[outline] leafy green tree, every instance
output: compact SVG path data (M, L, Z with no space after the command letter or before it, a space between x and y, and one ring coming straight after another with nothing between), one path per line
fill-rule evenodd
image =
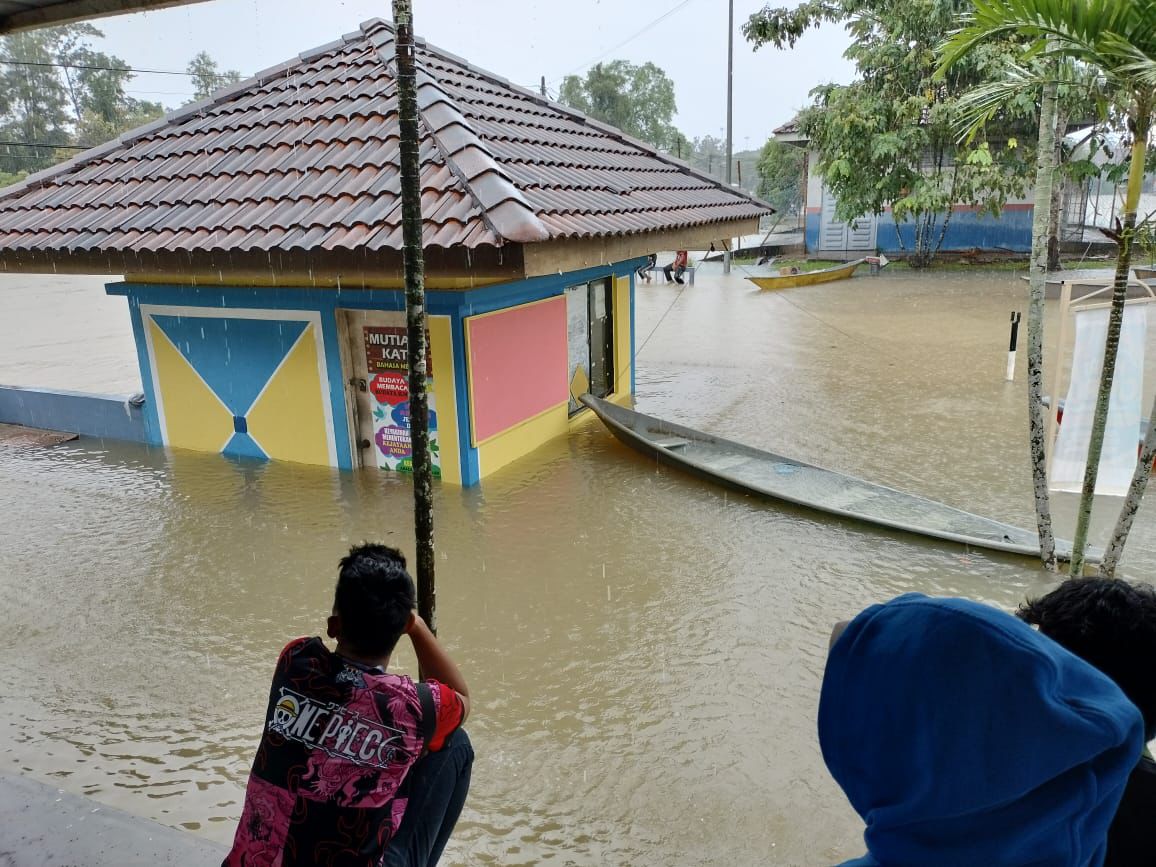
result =
M1036 56L1080 63L1098 71L1125 118L1132 142L1122 221L1112 236L1117 244L1117 259L1104 358L1073 542L1071 575L1083 574L1087 540L1121 328L1133 248L1137 234L1137 212L1144 177L1146 156L1156 102L1156 0L976 0L975 12L945 47L945 62L949 64L971 55L990 42L1012 34L1029 41ZM1113 576L1148 482L1156 452L1156 424L1150 423L1133 478L1100 568L1101 575Z
M200 51L187 65L186 70L191 77L196 92L192 101L197 101L208 97L218 90L240 81L242 77L238 70L220 70L216 61L206 51Z
M69 81L77 111L73 139L76 144L93 145L102 143L162 116L165 110L160 103L136 99L127 95L125 88L132 76L127 63L118 57L94 50L84 44L73 53L78 68Z
M760 153L757 169L759 180L757 195L768 202L781 214L795 213L802 206L804 178L804 153L801 149L770 138Z
M0 82L0 142L0 173L32 172L54 163L55 146L69 144L69 94L56 66L61 47L78 28L74 25L15 33L0 38Z
M690 162L694 154L694 144L680 131L672 127L669 142L659 145L663 150L669 154L687 162Z
M765 8L746 22L743 32L754 45L792 46L805 31L824 22L844 22L854 41L845 55L857 65L858 77L851 85L826 85L813 90L814 104L800 114L800 126L818 153L817 169L838 201L837 218L851 221L863 214L882 214L890 207L901 247L908 244L901 226L909 225L912 239L907 250L910 263L916 267L930 265L942 245L953 214L960 204L997 217L1009 196L1022 193L1029 174L1028 153L1017 145L1035 117L1034 99L1029 96L1004 106L991 139L960 146L953 125L959 98L978 83L1001 76L1017 49L1007 41L994 40L953 68L945 80L936 80L936 47L956 26L960 15L970 9L970 0L812 0L794 9Z
M726 161L725 140L711 135L694 138L692 157L689 161L693 167L717 179L725 178L725 167Z
M129 98L116 115L110 119L99 113L91 111L85 111L80 121L75 124L73 139L78 146L94 146L110 140L124 133L164 116L165 110L163 105L156 102L136 100Z
M637 65L624 60L615 60L608 63L599 63L589 69L584 78L573 75L566 76L559 89L559 101L640 139L665 147L677 132L671 123L677 109L673 83L663 70L652 63Z
M93 48L92 40L104 35L90 24L75 24L0 37L0 58L9 62L0 64L0 142L0 173L7 177L39 170L76 153L64 145L97 145L160 116L165 110L160 104L130 98L124 89L133 75L124 60Z
M20 182L27 176L27 172L8 173L0 171L0 189L2 189Z
M77 101L81 115L90 113L111 124L115 124L127 111L130 101L125 92L125 87L131 76L126 63L119 58L105 53L84 48L75 54L83 67L76 72L75 88L78 93Z

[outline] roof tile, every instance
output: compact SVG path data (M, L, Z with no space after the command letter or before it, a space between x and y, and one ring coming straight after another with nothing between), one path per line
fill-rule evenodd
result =
M402 247L395 55L391 26L375 19L343 39L311 51L0 192L0 250L82 251L317 250L398 249ZM425 245L474 247L672 229L757 217L770 211L766 205L727 188L607 126L475 68L459 58L419 41L417 80L422 139L419 151Z

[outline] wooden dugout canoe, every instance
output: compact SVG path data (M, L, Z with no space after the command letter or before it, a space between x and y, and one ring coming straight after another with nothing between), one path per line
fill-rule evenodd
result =
M580 398L621 442L653 458L707 480L769 501L782 501L846 519L972 547L1039 558L1037 533L888 487L724 439L634 411L586 394ZM1059 559L1070 560L1071 542L1056 539L1056 552ZM1086 555L1088 563L1098 562L1103 552L1089 548Z
M854 261L824 269L795 274L761 277L751 276L747 278L762 290L774 290L814 285L850 278L858 267L867 261L862 258Z

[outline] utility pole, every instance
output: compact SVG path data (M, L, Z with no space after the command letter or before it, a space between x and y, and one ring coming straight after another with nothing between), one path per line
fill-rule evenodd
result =
M727 120L726 143L726 161L725 180L729 192L731 188L733 149L732 133L733 107L733 34L734 30L733 15L733 0L728 1L728 55L727 78ZM729 248L731 244L727 244L728 249L724 251L723 262L723 274L730 274L732 254Z
M547 97L546 81L544 74L540 79L540 93L542 97Z
M436 601L434 567L432 488L432 462L429 444L429 419L427 385L428 358L421 206L419 172L419 135L416 93L416 64L411 0L393 0L392 4L396 33L397 86L399 105L400 160L403 231L403 259L407 314L410 432L412 451L418 614L436 634Z

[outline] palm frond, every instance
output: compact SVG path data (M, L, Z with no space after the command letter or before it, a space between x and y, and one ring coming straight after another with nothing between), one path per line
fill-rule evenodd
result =
M1056 77L1014 66L1002 80L985 83L974 88L962 96L956 104L957 113L952 122L952 131L961 142L970 142L1002 110L1027 90L1039 90L1044 84L1056 82Z
M1040 57L1078 61L1095 68L1111 83L1134 91L1138 88L1156 89L1156 0L976 0L973 12L964 20L964 26L952 34L939 48L940 75L981 43L990 39L1013 36L1025 41L1029 49Z
M1131 79L1150 90L1156 89L1156 57L1149 53L1142 47L1115 33L1107 33L1102 38L1103 51L1116 62L1115 77L1121 79Z

